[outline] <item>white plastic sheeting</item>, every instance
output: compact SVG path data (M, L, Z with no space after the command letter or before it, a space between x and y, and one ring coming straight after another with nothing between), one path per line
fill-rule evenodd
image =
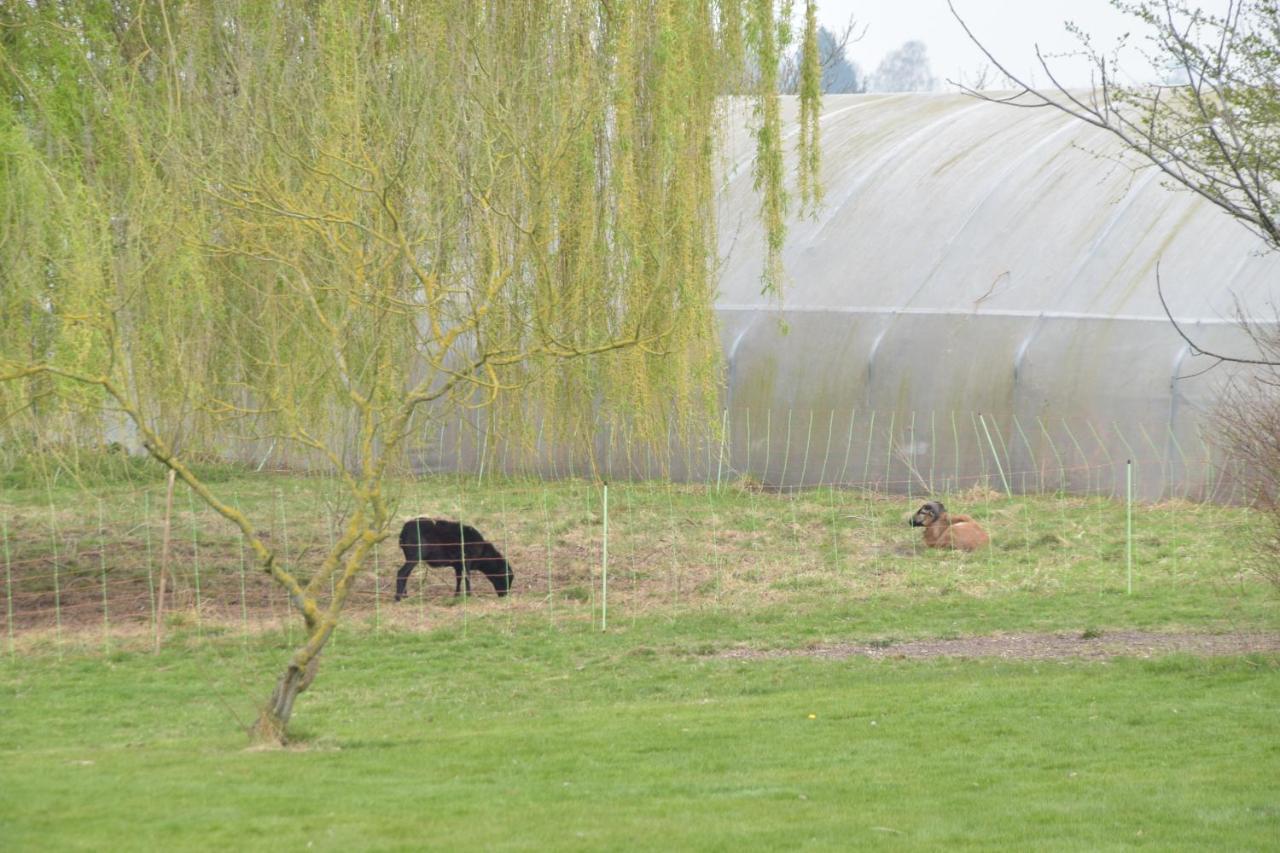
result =
M1016 490L1030 479L1082 491L1118 481L1115 467L1135 459L1140 495L1212 494L1219 484L1206 421L1227 369L1184 379L1204 367L1167 322L1156 294L1156 265L1173 313L1202 346L1248 356L1250 349L1234 321L1238 305L1273 318L1271 286L1280 271L1280 258L1239 223L1190 192L1170 189L1154 169L1138 169L1108 135L1055 111L1010 108L959 95L865 95L825 97L821 124L825 203L814 218L792 218L784 260L789 282L782 302L760 295L762 241L750 171L750 140L740 131L731 138L721 216L723 277L718 306L728 364L726 423L728 468L783 487L818 483L818 466L802 464L799 454L860 439L856 459L874 459L880 485L906 491L937 487L924 472L946 470L952 486L984 476ZM782 435L781 419L806 425L803 441ZM754 435L742 428L754 418Z

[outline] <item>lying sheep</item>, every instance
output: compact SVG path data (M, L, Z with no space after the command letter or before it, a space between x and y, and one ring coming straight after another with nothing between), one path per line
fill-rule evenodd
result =
M911 517L910 526L923 528L924 541L928 547L949 548L970 551L986 546L989 542L989 535L968 515L947 513L942 503L937 501L928 501Z

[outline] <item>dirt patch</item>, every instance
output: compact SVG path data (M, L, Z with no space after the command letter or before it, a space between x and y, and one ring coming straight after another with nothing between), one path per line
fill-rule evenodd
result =
M1107 631L1097 635L1045 634L1005 634L993 636L862 644L823 644L803 649L777 650L733 649L722 653L720 657L745 660L796 657L834 658L865 657L875 659L928 659L944 657L969 658L996 658L1014 660L1103 660L1118 657L1148 658L1171 654L1185 654L1208 657L1263 653L1280 653L1280 633L1152 633L1133 631Z

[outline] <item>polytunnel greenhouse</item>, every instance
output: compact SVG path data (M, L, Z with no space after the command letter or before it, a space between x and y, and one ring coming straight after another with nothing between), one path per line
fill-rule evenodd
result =
M763 241L751 171L751 145L743 116L728 140L720 215L722 274L717 308L728 379L719 428L699 441L672 449L665 463L637 457L618 436L599 436L594 471L606 477L669 475L718 482L746 479L770 488L849 485L916 494L982 486L1007 491L1124 492L1131 474L1137 496L1232 500L1236 484L1214 447L1208 421L1229 367L1209 370L1167 320L1156 291L1157 264L1170 311L1204 349L1249 355L1249 342L1237 324L1238 305L1274 319L1269 285L1280 272L1280 262L1251 231L1192 193L1167 187L1155 169L1136 169L1109 135L1056 111L1015 109L960 95L828 95L821 119L824 203L814 217L793 217L784 254L787 286L781 299L761 293ZM426 467L474 466L495 453L476 429L443 429ZM539 447L542 474L584 473L593 463ZM788 136L797 131L792 103Z
M900 490L937 487L939 479L1004 476L1010 488L1110 489L1124 461L1133 459L1140 494L1201 494L1220 485L1206 424L1227 369L1199 373L1209 360L1195 357L1165 317L1156 289L1156 264L1171 311L1191 337L1207 349L1249 355L1249 344L1236 324L1237 305L1273 317L1270 286L1280 272L1280 259L1242 225L1190 192L1168 189L1155 169L1132 170L1108 135L1056 111L1015 109L960 95L867 95L826 97L821 124L826 202L815 218L793 220L784 256L789 282L782 304L760 294L761 246L746 158L733 161L721 217L724 270L718 307L728 367L729 458L768 482L783 486L817 483L825 457L827 480L882 481ZM851 442L854 457L846 469L844 455Z

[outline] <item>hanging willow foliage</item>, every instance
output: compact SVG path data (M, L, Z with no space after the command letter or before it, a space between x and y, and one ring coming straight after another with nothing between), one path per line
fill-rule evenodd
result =
M102 435L104 410L129 421L144 446L245 534L265 571L286 589L309 630L261 721L267 736L281 736L295 695L305 687L364 558L390 524L384 481L427 416L462 407L482 408L497 426L517 432L545 416L567 433L589 438L610 417L653 439L707 416L716 406L721 371L712 310L716 271L715 168L728 102L754 79L757 102L757 177L769 247L765 288L777 291L786 205L776 80L778 59L789 38L790 4L766 0L374 0L73 2L11 3L0 9L0 307L0 394L10 442L19 423L53 444ZM195 476L186 460L253 441L283 440L339 474L348 491L349 524L320 567L286 566L255 526ZM811 199L816 161L816 122L802 134L801 188Z
M384 398L400 398L426 375L461 378L444 395L467 405L487 405L508 430L528 428L529 412L550 413L570 432L591 433L601 412L657 437L714 407L720 373L712 310L716 261L715 158L731 94L755 89L756 178L768 246L764 290L779 293L787 201L777 94L777 64L790 39L791 3L774 0L544 0L281 4L258 0L10 5L0 12L3 186L3 358L9 366L43 364L92 375L111 362L161 433L181 432L188 446L223 447L225 417L249 421L248 434L279 432L279 421L323 423L346 435L353 424L333 420L354 383L374 381ZM36 374L0 390L8 412L32 405L49 415L92 410L99 393ZM798 182L802 209L817 198L817 86L805 85ZM817 80L815 3L805 3L806 82ZM411 376L388 374L387 366L412 364Z
M800 135L798 147L797 181L802 209L808 211L816 210L822 202L822 188L817 179L821 166L819 123L822 68L819 59L817 5L815 0L806 0L804 39L801 54L800 83Z

